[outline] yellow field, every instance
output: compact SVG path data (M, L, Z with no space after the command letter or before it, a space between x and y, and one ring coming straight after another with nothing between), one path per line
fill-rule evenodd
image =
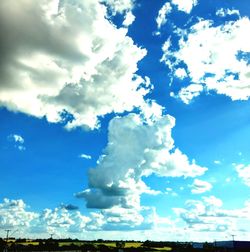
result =
M170 247L163 247L161 248L153 248L160 251L170 251L173 249Z
M39 242L29 241L27 242L17 242L17 244L26 245L32 245L36 246L39 245Z
M132 247L136 248L140 247L143 243L139 242L125 242L125 248L132 248ZM110 247L116 247L116 242L104 242L102 243L94 243L94 245L104 245Z

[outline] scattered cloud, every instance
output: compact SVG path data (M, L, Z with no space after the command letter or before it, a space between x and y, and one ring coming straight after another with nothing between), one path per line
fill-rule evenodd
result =
M65 122L67 130L80 126L93 129L99 126L98 118L112 112L119 113L144 105L144 97L150 90L144 78L136 74L137 64L146 54L146 50L138 47L127 34L127 28L116 28L107 17L107 8L111 8L116 13L129 11L133 6L133 1L106 1L106 7L98 1L89 0L76 2L69 1L45 0L38 3L31 1L10 1L0 3L0 20L2 27L6 31L6 36L2 37L1 47L2 63L0 67L0 104L12 111L18 111L41 118L46 117L49 122ZM127 13L128 17L127 24L131 21L131 15Z
M220 9L216 11L216 15L222 17L224 17L230 15L236 15L240 17L240 15L239 10L234 9L230 9L220 8Z
M212 189L212 185L209 182L197 179L196 178L191 186L191 192L194 194L200 194L211 190Z
M235 168L238 174L239 178L241 178L244 184L248 186L250 186L250 165L239 164L235 166Z
M178 10L186 13L189 14L193 8L195 6L198 4L198 0L171 0L170 2L166 2L161 8L158 12L158 14L156 18L156 22L158 31L154 33L157 35L160 35L160 31L161 27L167 23L167 17L173 10L173 6L177 7Z
M178 193L174 192L173 189L168 187L167 189L166 187L166 191L165 194L175 197L178 196Z
M185 208L175 208L174 210L177 215L187 224L190 231L205 232L214 232L218 233L223 232L224 236L227 234L228 235L241 233L245 227L244 223L249 223L250 221L249 216L250 210L248 201L245 202L245 206L241 209L227 210L222 208L223 202L219 199L214 196L208 197L202 197L202 200L187 200L185 204Z
M185 70L191 80L199 89L192 93L193 84L181 90L178 95L185 103L189 103L192 98L200 94L202 90L210 91L212 90L219 94L223 94L228 96L233 100L246 100L250 97L249 79L250 65L249 67L250 51L250 47L249 36L244 32L250 28L250 20L246 16L235 21L226 22L225 24L217 26L210 20L201 20L182 33L179 40L178 50L174 50L171 46L171 39L167 40L162 47L163 53L162 61L175 73L182 63L186 66Z
M167 14L169 14L172 10L171 4L168 2L166 2L159 11L156 20L158 31L167 21Z

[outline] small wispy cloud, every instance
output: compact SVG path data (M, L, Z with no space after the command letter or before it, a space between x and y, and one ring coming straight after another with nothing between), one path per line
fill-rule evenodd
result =
M235 169L238 174L238 177L242 180L245 185L250 186L250 165L239 164L235 166Z
M7 141L14 143L14 147L21 151L24 151L26 149L24 145L24 139L21 135L15 134L12 134L8 135L7 139L9 140Z
M219 160L215 160L214 163L215 164L219 165L220 163L221 165L221 161Z
M80 153L79 157L85 159L92 159L92 156L87 154L83 154L85 153L81 154Z
M207 191L210 191L212 189L212 185L209 182L197 179L196 178L191 186L192 190L190 191L194 194L199 194L203 193Z

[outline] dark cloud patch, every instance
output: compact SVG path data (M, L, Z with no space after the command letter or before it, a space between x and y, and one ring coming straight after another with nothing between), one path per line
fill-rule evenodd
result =
M79 207L72 204L65 204L67 205L62 204L61 207L69 211L72 211L80 209L79 208Z

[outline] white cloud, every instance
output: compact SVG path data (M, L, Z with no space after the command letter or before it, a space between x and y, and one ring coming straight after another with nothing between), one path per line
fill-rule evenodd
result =
M24 145L24 139L21 135L15 134L11 134L7 137L8 141L13 142L14 142L14 147L20 150L20 151L24 151L26 149Z
M3 203L0 203L0 230L9 229L17 231L16 235L27 236L34 238L41 237L47 237L48 233L52 233L59 238L71 237L74 236L83 238L83 235L88 232L88 239L91 235L91 232L103 230L103 231L120 230L140 230L153 228L152 227L154 221L151 217L155 210L151 208L142 208L138 209L124 208L117 206L97 212L91 212L86 216L82 215L75 206L71 205L58 207L59 208L50 209L46 208L40 212L27 211L27 207L23 200L14 200L4 199Z
M185 104L190 104L193 98L199 96L200 94L203 90L203 86L199 84L192 84L188 86L181 89L177 95L173 95L175 94L171 93L172 98L173 97L178 98L182 100Z
M25 228L29 227L30 226L30 222L37 217L37 214L32 212L26 211L26 205L23 200L14 200L4 199L2 204L1 202L0 205L0 227L3 229L8 229L16 227Z
M158 14L157 19L156 17L157 28L160 29L167 21L167 14L169 14L172 10L171 4L168 2L166 2L159 11Z
M241 178L244 184L245 184L250 187L250 165L238 164L240 165L236 165L235 168L238 174L239 178Z
M101 2L102 2L108 5L108 6L111 10L113 13L113 15L116 15L118 13L123 14L123 13L131 11L134 8L135 2L134 0L101 0Z
M183 68L177 68L175 71L175 76L179 78L180 79L184 79L186 76L187 78L187 74L185 69Z
M131 13L133 12L127 12L125 16L125 18L122 24L127 27L132 24L135 20L135 16Z
M48 233L52 233L59 238L65 238L69 237L81 239L97 239L101 237L105 238L124 239L145 240L150 238L153 240L163 240L164 234L168 233L172 240L189 240L190 238L204 241L204 236L206 233L206 240L212 240L216 237L220 237L233 233L246 240L249 239L250 209L250 204L247 200L244 207L240 209L228 210L222 208L222 201L214 196L203 197L201 201L187 200L184 208L173 209L179 218L173 219L167 217L163 217L158 215L155 208L147 207L142 207L138 209L124 208L117 206L97 212L90 212L87 216L83 215L76 209L72 210L68 210L64 207L50 209L46 208L40 212L36 212L28 211L26 205L23 200L14 200L4 199L3 203L0 203L0 235L5 235L4 229L11 229L16 232L15 235L19 236L35 238L39 235L40 238L48 238ZM124 231L130 230L124 236Z
M220 160L216 160L215 159L214 164L220 165L222 162Z
M24 142L24 140L22 136L15 134L9 136L12 138L13 138L16 143L18 143L23 144Z
M222 9L218 9L216 12L216 15L222 17L224 17L230 15L235 15L240 16L239 10L233 9L228 9L220 8Z
M131 38L126 35L127 29L123 28L117 29L107 18L106 7L96 0L72 1L43 0L38 3L31 1L17 1L11 0L7 2L0 1L0 10L1 24L7 35L2 37L0 75L0 105L4 106L13 111L20 111L38 117L46 117L49 122L62 122L66 120L68 129L80 126L86 126L92 129L98 126L98 118L112 112L118 113L131 110L144 104L144 95L150 90L141 76L136 75L138 61L146 55L146 50L136 46ZM126 12L132 9L133 1L107 1L109 6L116 12ZM72 114L72 121L66 119L68 114Z
M166 191L165 194L170 195L174 197L178 196L178 194L177 193L173 191L173 189L168 187L167 189L166 187Z
M179 10L185 12L189 14L195 5L196 6L198 4L198 0L172 0L172 4L176 5L178 9Z
M250 29L250 21L246 16L236 21L231 21L219 26L213 26L212 21L206 20L201 20L181 35L179 42L179 48L177 51L173 51L170 46L172 42L168 39L162 48L164 53L161 60L166 63L173 72L179 68L179 64L186 64L186 71L193 83L201 84L204 85L205 90L213 90L219 94L223 94L228 96L233 100L247 100L250 95L249 79L250 73L249 59L250 47L250 39L246 31ZM189 100L186 99L186 94L182 97L186 104ZM195 92L195 96L199 94L199 92ZM189 96L191 100L193 96ZM182 94L183 90L179 93Z
M92 159L91 155L88 155L83 153L82 155L81 153L79 157L85 159Z
M248 201L245 202L245 206L243 208L230 210L224 209L222 208L223 202L219 199L213 196L208 197L202 197L202 200L187 200L185 204L185 208L175 208L174 210L177 215L187 224L191 232L205 233L212 235L214 238L220 236L219 233L222 232L224 236L234 234L239 234L239 237L243 237L245 232L249 232L249 227L246 228L246 225L243 223L249 223L250 220L249 217L250 210Z
M194 194L200 194L211 190L212 189L212 185L209 182L197 179L196 178L191 186L191 192Z
M126 208L140 208L140 194L145 193L156 195L160 192L152 190L142 181L142 177L154 174L158 176L171 177L193 177L201 175L208 169L195 164L195 161L190 162L187 156L183 154L180 150L174 147L174 142L171 136L171 131L174 126L175 122L174 118L168 115L155 118L148 123L140 116L132 113L126 116L114 118L110 121L108 135L108 143L97 163L97 167L89 170L89 189L75 195L84 198L87 202L87 207L94 208L110 208L117 205Z
M106 4L112 15L114 16L118 14L123 14L124 16L124 20L122 24L123 26L127 27L131 25L134 22L135 18L135 17L132 12L135 6L135 1L133 0L101 0L101 2Z
M158 31L157 30L156 35L159 35L160 33L159 31L164 24L166 24L167 20L167 16L172 12L173 8L172 6L174 5L179 9L177 10L185 12L189 14L191 12L192 8L198 4L198 0L171 0L171 2L166 2L160 9L156 18L157 27Z

